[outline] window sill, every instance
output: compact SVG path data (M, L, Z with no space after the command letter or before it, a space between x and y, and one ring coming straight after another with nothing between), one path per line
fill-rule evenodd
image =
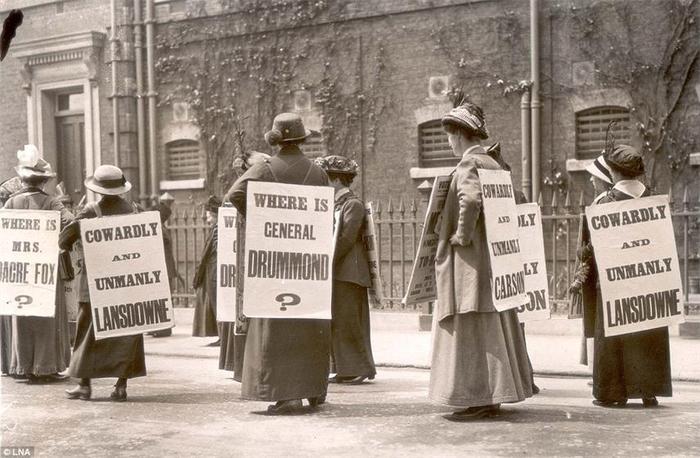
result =
M204 189L205 179L201 178L200 179L180 180L164 180L159 182L160 189L164 191L169 190L197 189Z
M584 172L587 166L593 163L594 159L568 159L566 162L566 171L570 173L573 172Z
M440 176L449 176L455 168L454 166L450 167L428 167L430 168L414 167L410 168L409 172L411 179L425 179L434 178Z

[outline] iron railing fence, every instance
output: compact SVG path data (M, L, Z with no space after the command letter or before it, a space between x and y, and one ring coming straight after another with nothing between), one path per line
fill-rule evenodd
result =
M406 291L423 224L424 214L415 200L410 201L389 199L386 203L374 202L377 242L384 289L384 301L374 307L385 310L430 312L432 304L417 304L405 306L400 302ZM568 305L568 288L575 270L578 235L585 207L583 192L575 198L571 193L562 194L554 192L547 203L540 195L539 203L542 210L550 293L554 314L566 314ZM181 279L174 289L173 300L176 305L190 307L194 305L195 294L191 287L195 269L199 261L208 229L202 203L192 206L175 208L168 224L173 242L174 256ZM683 282L687 314L700 318L700 202L699 198L691 199L687 187L680 198L671 195L671 206Z

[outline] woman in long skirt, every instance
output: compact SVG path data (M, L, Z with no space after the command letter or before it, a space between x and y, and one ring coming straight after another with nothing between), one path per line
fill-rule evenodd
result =
M302 407L302 399L307 399L310 405L317 405L325 400L329 371L330 326L327 320L301 319L273 319L251 318L249 324L246 341L242 378L242 395L244 399L267 401L275 401L268 408L269 414L288 414ZM242 216L246 216L247 183L252 180L318 186L328 186L328 178L325 172L303 155L299 145L312 133L305 128L299 114L283 113L275 117L272 129L266 133L265 138L270 145L279 146L279 152L267 161L254 165L235 182L224 200L232 203Z
M62 280L58 277L56 287L55 313L53 317L19 316L12 317L11 350L8 372L13 375L26 377L30 383L42 380L60 379L58 374L66 369L70 356L70 349L67 312ZM34 145L26 145L24 150L18 151L19 165L15 168L22 183L22 188L10 196L4 206L5 209L51 210L60 212L61 226L65 226L73 220L73 216L59 200L46 194L43 189L47 182L55 176L49 164L39 157L39 153Z
M210 227L200 261L195 272L193 283L193 287L197 292L197 299L194 313L192 335L196 337L220 336L216 318L217 298L217 285L216 281L217 275L217 216L221 201L215 196L210 196L206 204L206 220ZM217 347L220 343L220 339L208 345Z
M454 172L442 212L436 261L438 303L433 344L429 397L435 402L459 409L446 418L453 421L467 421L497 414L501 403L515 403L532 396L531 375L523 333L515 310L499 312L494 308L491 297L490 266L482 206L478 169L497 170L501 168L479 143L488 137L482 109L470 103L464 103L451 110L442 120L454 153L461 159Z
M335 189L335 212L337 216L335 231L337 235L334 256L331 333L332 371L337 374L328 381L332 383L359 384L368 379L374 379L376 372L371 346L369 308L367 290L370 285L369 261L363 240L366 213L364 203L351 191L349 187L357 173L358 167L356 162L342 156L327 156L315 160L328 175L331 186Z
M80 273L79 309L75 342L68 375L79 379L79 385L73 389L66 391L68 398L87 400L91 397L91 379L114 377L118 379L113 391L110 396L111 400L118 402L127 401L127 379L146 375L143 338L142 334L96 340L95 335L85 265ZM80 239L79 221L84 219L115 215L131 214L137 211L136 206L119 196L129 191L131 185L125 178L121 170L113 165L102 165L95 170L94 176L88 178L85 182L86 187L101 196L100 202L88 205L77 215L76 220L62 231L59 238L59 244L63 249L70 250L75 242Z

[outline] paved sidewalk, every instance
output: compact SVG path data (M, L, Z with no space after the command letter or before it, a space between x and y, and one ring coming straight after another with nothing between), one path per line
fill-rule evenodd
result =
M573 333L571 329L580 329L580 321L555 319L545 324L532 324L526 326L528 350L536 375L590 376L590 369L586 366L579 364L581 341L580 333ZM430 347L431 333L411 330L413 322L402 318L398 314L382 313L373 313L372 342L375 361L379 367L406 367L429 368L430 362ZM219 348L205 346L217 338L196 338L191 336L193 309L179 309L175 309L176 326L171 337L165 338L146 337L145 344L146 354L151 355L218 359ZM672 375L674 380L700 382L700 340L683 339L672 335L671 342Z

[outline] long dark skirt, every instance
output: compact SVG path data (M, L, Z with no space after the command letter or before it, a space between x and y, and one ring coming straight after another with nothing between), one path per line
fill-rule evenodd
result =
M207 337L220 335L218 333L216 318L216 309L215 298L211 297L206 288L199 288L196 293L197 295L194 313L192 335L196 337Z
M90 303L80 302L79 306L77 328L74 350L69 369L69 375L78 378L104 378L109 377L132 378L146 375L143 338L142 334L130 336L109 338L95 341Z
M370 330L370 314L366 288L353 283L341 281L333 281L332 316L331 328L332 354L331 371L342 377L355 376L362 376L375 377L376 371L371 347Z
M10 374L10 367L12 355L12 316L0 316L0 360L1 370L2 374Z
M222 322L219 327L221 340L219 360L219 370L233 371L233 379L241 383L242 377L243 362L245 347L246 335L234 335L235 322Z
M669 336L667 327L614 337L604 337L604 328L602 302L599 291L598 306L596 316L593 363L593 395L597 400L610 401L658 396L672 396L672 387L670 363Z
M242 398L252 400L277 401L318 397L326 394L329 369L330 347L330 322L325 320L281 319L255 319L250 319L246 342L242 378Z
M70 359L70 340L68 328L68 320L63 281L59 280L56 290L54 317L18 316L12 317L12 341L10 374L43 376L63 372L68 366Z

